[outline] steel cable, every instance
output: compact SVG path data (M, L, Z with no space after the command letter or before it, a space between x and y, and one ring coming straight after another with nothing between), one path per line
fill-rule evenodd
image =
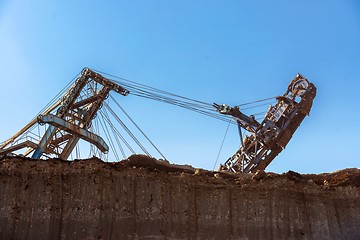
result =
M114 97L110 95L110 97L121 110L128 118L134 125L142 134L155 149L165 160L166 158L162 153L156 146L149 138L144 132L135 122L127 113L114 98ZM108 108L109 106L105 103Z

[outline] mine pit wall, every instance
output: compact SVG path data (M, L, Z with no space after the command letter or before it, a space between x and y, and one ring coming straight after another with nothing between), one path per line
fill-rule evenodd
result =
M59 161L33 161L12 158L0 161L0 239L360 239L360 206L359 202L360 188L351 186L339 187L330 187L318 186L313 183L301 183L283 178L256 181L247 177L235 179L222 179L199 174L195 175L184 173L166 173L149 169L119 167L93 160L69 162Z

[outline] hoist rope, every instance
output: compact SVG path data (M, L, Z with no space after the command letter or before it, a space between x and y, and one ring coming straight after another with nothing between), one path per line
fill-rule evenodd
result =
M113 79L109 79L114 82L115 82L130 91L131 95L137 96L157 101L163 102L184 108L220 120L228 122L231 117L224 115L219 114L216 110L212 105L212 104L190 98L175 94L162 90L142 84L120 77L100 71L94 70L97 72ZM237 105L239 106L244 106L266 101L275 99L272 97ZM244 109L245 110L256 108L261 106L268 105L268 103L260 105L250 106Z
M121 106L114 98L114 97L110 95L110 97L121 110L128 118L140 132L148 141L162 157L166 160L166 158L162 153L156 146L149 138L139 126L135 122ZM107 104L106 105L109 107Z
M74 83L81 73L78 73L75 77L64 86L50 102L44 107L43 108L35 117L35 118L39 115L41 114L52 105L59 100L60 100L59 98L64 95L64 93L68 90L70 86Z
M126 155L123 148L118 136L118 135L115 130L115 128L110 125L110 127L112 131L114 137L118 147L119 147L120 150L122 154L124 160L125 158L126 160ZM106 111L104 111L104 113L108 119L110 119Z
M120 159L117 153L116 149L112 140L111 137L110 133L106 124L105 123L104 121L104 126L106 131L104 131L106 136L107 136L107 138L114 154L116 159L119 160L120 160ZM108 115L106 111L104 109L103 113L107 118L108 116Z
M252 104L265 101L270 100L272 100L276 97L270 97L268 98L262 99L250 102L237 105L238 106L243 106Z
M126 155L124 150L118 137L113 128L111 128L113 132L113 134L120 150L122 154L124 160L125 158L126 160Z
M240 110L243 110L241 111L252 109L261 107L271 105L269 104L273 104L276 102L267 102L269 103L260 104L253 106L244 108L240 108Z
M227 129L218 154L214 168L218 161L230 124L236 124L236 120L234 120L232 116L228 115L220 114L212 104L175 94L126 79L119 77L100 71L95 71L111 78L108 79L130 91L131 95L169 104L193 111L228 123ZM100 126L105 134L111 149L118 160L120 156L116 150L116 144L120 150L123 157L126 158L125 152L121 143L122 141L128 149L135 155L134 150L111 121L113 118L123 127L126 132L141 149L146 155L151 156L147 150L107 103L103 101L105 108L98 110L100 114L97 119L95 130L99 135L100 131ZM38 115L54 111L61 101L61 97L68 92L71 87L76 81L81 73L75 76L32 120L34 124L30 126L23 132L21 136L26 136L37 127L39 132L39 124L34 121ZM167 159L156 146L120 105L112 95L111 98L130 121L162 157ZM269 100L274 100L274 97L236 105L242 107L247 106L239 110L248 110L258 108L270 104ZM97 82L92 81L87 88L82 89L77 100L93 96L89 92L96 93L98 89ZM80 156L80 150L77 144L74 154L78 157ZM95 150L89 150L103 154L98 149L93 146ZM267 112L259 112L252 115L258 116ZM72 108L71 113L77 113ZM41 140L40 132L38 135ZM20 138L16 137L14 141Z
M105 107L113 116L123 128L134 141L142 150L146 155L151 156L151 155L141 143L130 130L125 124L116 114L112 109L105 104L104 105Z
M120 133L118 129L114 126L110 120L111 119L109 119L105 117L104 116L101 109L100 108L100 113L109 125L113 128L114 128L115 131L120 138L124 143L128 149L129 149L132 154L135 154L135 151L134 150L126 140Z
M206 105L212 106L212 104L211 104L197 100L196 100L186 97L175 94L162 90L142 84L136 82L123 78L113 75L103 72L95 70L93 71L95 71L108 76L121 80L143 87L143 88L152 90L156 92L162 93L176 97L192 101ZM117 82L116 79L115 82Z
M214 164L213 171L214 171L216 166L221 152L226 138L229 128L231 122L229 120L229 122L226 129L221 145L218 153L217 156L216 160Z

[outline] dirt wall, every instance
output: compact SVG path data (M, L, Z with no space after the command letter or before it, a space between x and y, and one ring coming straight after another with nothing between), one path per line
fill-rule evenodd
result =
M314 175L302 175L292 172L284 174L264 173L254 175L217 173L194 169L189 166L175 166L141 156L133 156L129 160L118 163L105 163L95 159L69 162L58 160L33 160L18 158L8 158L0 161L0 239L360 239L360 169L349 169L330 174Z

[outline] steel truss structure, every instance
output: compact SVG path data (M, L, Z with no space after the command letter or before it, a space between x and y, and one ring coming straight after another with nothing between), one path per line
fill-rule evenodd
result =
M41 158L56 157L66 160L74 149L79 140L82 139L96 146L100 151L104 153L108 152L109 148L101 136L89 131L93 120L104 101L108 96L110 91L114 91L124 96L128 95L129 91L114 82L107 79L101 75L85 67L81 74L63 96L59 100L44 111L42 113L9 139L0 145L0 155L10 155L18 151L26 148L26 152L21 155L28 156L32 158ZM39 141L33 141L37 139L26 134L38 123L41 124L47 124L47 129Z
M220 165L219 170L233 172L255 172L258 170L264 170L277 155L284 149L296 130L303 120L309 113L314 99L316 95L316 87L299 73L290 83L287 90L284 95L276 98L277 102L273 107L271 104L262 122L256 121L254 117L243 114L237 106L231 107L225 104L219 105L214 102L214 106L219 113L232 116L236 121L239 127L247 130L252 134L241 140L242 144L239 150L222 165Z
M101 158L109 151L109 147L100 135L99 124L103 127L103 132L108 142L116 160L120 160L115 147L119 147L123 157L127 158L125 152L121 145L122 141L132 154L136 153L129 143L122 135L111 121L110 116L121 126L146 155L152 156L126 125L109 106L106 100L111 90L123 96L132 95L170 104L181 107L225 122L237 124L240 131L241 145L238 151L222 165L221 164L219 170L233 172L254 172L265 169L270 163L287 145L294 133L311 109L316 93L316 87L305 78L299 74L291 81L285 93L281 96L276 97L276 104L270 105L263 120L259 122L254 115L264 114L265 112L247 116L244 112L245 108L240 111L240 105L231 107L225 104L208 103L175 94L111 75L106 75L119 80L111 80L85 67L81 73L67 90L59 94L59 99L52 102L21 130L0 145L0 156L19 155L34 158L58 158L66 160L71 156L74 151L80 151L78 143L80 139L91 144L90 155L94 153ZM112 96L108 99L115 103L129 120L158 153L165 159L165 157L154 144ZM243 104L241 106L262 102L273 98L269 98ZM244 129L251 134L243 138L240 129ZM111 138L110 133L113 133L115 143ZM40 132L39 128L41 124L44 129ZM108 124L111 131L104 125ZM34 134L37 126L38 133ZM258 107L254 106L247 109Z

